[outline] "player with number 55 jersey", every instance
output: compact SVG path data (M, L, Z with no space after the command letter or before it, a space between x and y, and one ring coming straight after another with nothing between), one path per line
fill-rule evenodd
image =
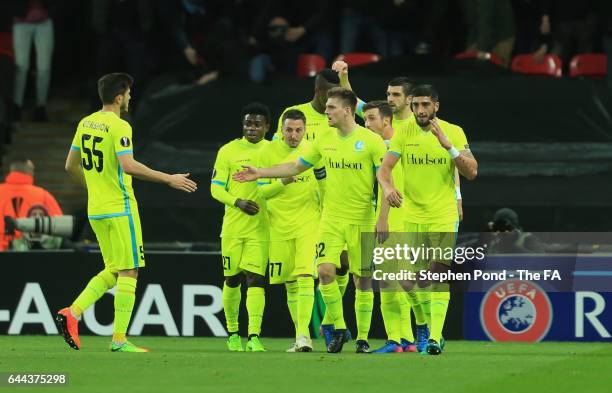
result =
M58 312L55 319L59 332L71 348L80 349L80 342L78 334L78 322L84 311L94 303L108 290L116 286L114 302L115 314L111 351L116 352L148 352L145 348L138 347L127 341L126 334L134 305L138 269L145 266L144 252L138 208L132 185L132 176L142 180L162 183L184 192L195 192L197 184L188 178L189 174L168 174L153 170L135 160L133 154L132 130L130 125L120 118L121 112L128 112L133 78L125 73L115 73L103 76L98 82L98 91L103 105L101 110L82 119L79 123L66 162L66 171L88 190L88 215L90 224L96 235L104 262L104 269L91 279L87 286L72 304Z

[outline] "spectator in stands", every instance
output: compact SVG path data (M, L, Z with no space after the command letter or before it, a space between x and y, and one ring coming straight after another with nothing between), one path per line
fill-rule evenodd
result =
M305 2L301 0L269 0L262 3L260 11L267 23L267 32L250 38L251 47L255 50L255 54L251 59L249 68L251 80L261 83L269 73L276 73L294 75L297 67L297 59L300 53L316 53L324 57L329 63L333 54L331 27L332 16L329 2L325 0L315 0L311 2Z
M44 250L54 250L63 248L69 241L57 236L53 236L45 234L27 233L23 233L21 238L15 238L10 243L10 250L15 251ZM40 218L49 216L47 209L41 205L33 205L29 210L26 217L33 218Z
M553 40L551 53L555 54L560 57L563 63L567 66L573 55L581 53L590 53L594 51L595 47L595 38L597 26L597 18L595 0L584 0L578 5L576 2L567 0L545 0L543 5L544 9L544 14L549 17L552 30Z
M510 0L463 0L464 11L468 28L468 43L466 51L478 51L478 59L486 59L486 54L490 52L498 56L502 61L505 66L509 65L514 45L515 37L515 31L513 11Z
M2 159L3 145L11 143L11 128L12 120L11 118L13 106L14 83L14 57L12 47L12 39L11 35L12 27L12 19L10 16L10 5L5 2L0 2L0 74L2 77L2 83L0 83L0 168L2 165Z
M385 34L380 24L380 19L378 16L379 7L372 8L368 6L368 0L344 0L341 11L340 24L340 53L348 53L365 50L362 45L357 45L358 42L363 42L364 38L369 40L375 52L381 55L386 51L386 46ZM359 35L363 33L367 34L367 36Z
M55 198L47 191L40 187L33 185L34 181L34 165L30 159L16 159L11 162L10 167L10 171L6 177L5 182L0 184L0 251L7 250L10 240L21 237L21 233L17 233L14 237L4 235L4 216L10 216L16 218L20 218L27 217L30 210L34 205L39 205L43 207L50 216L62 215L62 211Z
M14 93L14 111L13 116L15 120L21 120L28 70L30 66L30 55L33 43L36 51L36 106L33 117L33 121L48 121L46 108L51 75L51 63L54 46L54 34L51 8L54 2L50 0L15 0L11 2L12 8L10 14L13 18L13 44L15 59L16 71Z
M552 46L552 38L550 21L550 17L546 13L544 7L544 0L513 0L513 6L516 22L516 41L514 51L515 54L523 54L532 53L537 61L542 61L544 56L549 52Z
M138 106L138 91L143 92L148 80L149 68L151 60L148 50L148 39L154 28L155 9L149 0L91 0L91 24L96 36L96 60L94 65L96 74L95 78L96 82L100 76L117 71L117 67L131 74L141 84L132 97L134 103ZM95 102L95 106L99 106L99 98L97 94L90 99ZM97 92L97 88L91 90Z
M346 53L364 51L373 51L383 57L395 57L412 51L416 47L417 39L421 38L425 39L420 43L419 53L427 53L433 34L433 30L427 28L433 17L439 16L441 2L437 0L424 3L418 0L380 0L376 7L371 7L366 0L345 0L341 12L340 53ZM370 41L370 49L361 45L357 45L358 42ZM405 23L408 19L411 23Z
M175 45L179 53L178 57L182 59L180 66L185 74L189 74L200 84L205 84L224 74L241 77L246 77L247 71L247 64L246 45L241 41L239 31L234 22L237 6L237 1L221 0L159 0L159 12L167 29L173 37Z

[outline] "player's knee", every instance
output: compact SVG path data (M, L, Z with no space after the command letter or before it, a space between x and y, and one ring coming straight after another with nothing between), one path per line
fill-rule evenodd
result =
M106 284L109 289L115 286L116 285L117 277L117 272L113 272L108 269L104 269L99 273L98 274L99 277L103 279Z
M420 280L418 281L417 282L417 286L422 289L425 288L427 288L431 286L431 281L427 280Z
M138 277L138 269L131 269L127 270L122 270L118 272L118 276L121 277L130 277L134 279L137 279Z
M370 290L372 287L371 282L371 278L367 277L361 277L354 275L353 278L356 289L362 290Z
M328 284L332 282L335 278L336 275L335 268L336 267L331 264L322 264L317 267L320 282L323 284Z
M404 280L406 281L400 281L399 284L404 291L408 292L412 290L413 290L415 283L414 281Z
M237 275L233 276L226 276L225 278L225 282L228 287L233 288L239 287L241 283L241 279L240 275Z
M247 283L248 287L264 287L265 285L265 277L261 275L249 272L247 272Z

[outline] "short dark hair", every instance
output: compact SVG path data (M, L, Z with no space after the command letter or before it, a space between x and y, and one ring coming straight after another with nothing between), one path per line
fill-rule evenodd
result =
M372 101L365 104L362 109L364 113L371 109L378 109L381 117L384 118L393 118L393 113L392 109L388 103L388 102L381 100L375 100L377 101Z
M290 119L293 120L302 120L306 125L306 118L303 112L299 110L295 109L290 109L283 113L281 120L281 124L284 126L286 120Z
M389 80L388 86L401 86L404 94L406 96L412 95L411 91L415 84L414 81L404 76L394 77L390 82Z
M125 94L128 89L132 87L134 79L128 73L111 73L103 76L98 80L98 94L103 104L113 104L116 96Z
M268 106L262 103L258 102L252 102L243 107L242 112L242 118L244 119L245 116L250 114L253 115L262 115L266 120L266 122L270 123L270 117L271 119L270 111Z
M329 68L325 68L317 73L316 78L316 80L325 80L328 84L339 85L340 81L337 73Z
M327 96L329 98L338 98L342 100L345 104L351 108L351 112L354 113L356 108L357 102L357 98L354 92L348 89L341 87L334 87L328 91Z
M412 90L412 95L415 97L430 97L432 101L436 102L439 101L439 96L438 92L432 85L428 84L423 84L415 86Z

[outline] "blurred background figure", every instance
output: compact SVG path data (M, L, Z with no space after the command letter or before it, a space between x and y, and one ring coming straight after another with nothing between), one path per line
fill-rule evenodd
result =
M536 57L537 61L542 61L544 56L549 52L552 46L552 36L550 18L546 10L544 0L515 0L512 2L516 23L516 38L514 50L514 54L524 54L531 53Z
M596 0L588 0L582 1L579 6L576 2L565 0L545 0L543 8L544 15L549 18L552 31L552 37L553 41L551 52L560 57L563 63L567 64L573 55L583 53L590 53L594 51L595 47L595 38L598 19L596 11Z
M151 58L148 50L154 26L155 8L150 0L91 0L91 24L95 34L96 45L95 84L100 76L122 69L131 75L139 82L139 88L134 90L132 103L134 110L139 103L138 99L139 93L143 91L148 81ZM99 102L99 97L95 94L91 98L93 106L97 109ZM90 89L95 93L96 89Z
M158 12L165 29L173 41L173 47L168 50L176 55L169 58L175 59L170 66L179 68L184 79L194 80L197 84L205 84L222 76L229 76L241 78L246 78L247 72L247 61L246 45L240 31L238 24L241 14L238 4L243 2L236 0L177 0L173 1L163 0L158 0L159 8ZM159 53L160 59L168 59L168 53Z
M248 39L251 55L249 69L250 79L255 82L261 83L271 74L290 76L294 76L297 66L297 60L300 53L316 53L323 57L327 62L331 61L334 49L331 23L332 19L331 6L330 2L323 0L316 0L312 2L270 0L263 1L255 17L255 27Z
M9 12L13 19L12 32L16 71L15 77L14 96L13 118L17 121L21 120L28 72L30 65L31 48L33 43L36 53L36 105L32 120L37 121L44 121L48 120L46 108L51 76L51 65L54 46L54 29L52 17L53 6L55 2L51 0L15 0L10 2L11 7Z
M463 0L463 6L468 29L467 46L466 51L478 51L478 59L484 59L487 52L493 53L501 59L504 66L508 66L510 61L514 45L515 37L515 27L514 16L510 0Z
M487 225L488 229L492 234L491 238L486 243L488 252L493 254L545 252L545 248L543 244L537 236L532 233L524 231L519 222L518 214L513 210L509 208L501 208L495 212L491 220Z
M44 189L34 185L34 173L35 167L31 160L24 158L12 160L10 167L10 171L6 177L4 183L0 183L0 251L6 250L12 240L17 239L21 237L21 233L17 232L14 236L5 236L4 219L5 216L16 218L28 217L30 214L39 213L39 211L31 210L34 206L42 207L47 216L55 216L62 215L62 210L53 195Z

